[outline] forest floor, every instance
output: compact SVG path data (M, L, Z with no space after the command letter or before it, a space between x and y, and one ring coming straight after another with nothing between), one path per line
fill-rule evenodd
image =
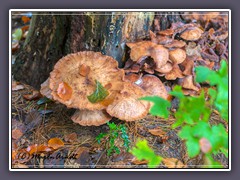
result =
M82 126L72 122L71 117L75 111L74 109L69 109L64 105L56 102L50 101L41 96L39 92L28 85L18 83L12 80L12 101L11 105L12 111L11 124L12 134L11 138L12 158L12 167L17 168L147 168L147 161L138 161L131 153L126 151L123 147L119 146L120 150L120 154L115 153L109 156L107 154L106 139L98 143L96 137L101 133L107 133L110 127L106 124L99 126ZM179 128L173 129L170 127L175 121L174 117L171 117L166 120L155 116L148 115L142 120L131 122L126 122L114 118L110 121L118 125L125 124L130 141L130 149L134 146L139 138L143 138L147 140L150 146L156 154L165 158L165 162L160 164L158 168L204 168L204 161L202 153L194 158L189 158L186 147L185 142L179 138L178 134ZM24 19L17 13L13 15L12 26L12 30L21 27L24 34L28 29L30 19ZM217 111L213 111L210 118L210 123L213 124L223 123L227 127L228 125L221 118ZM228 167L228 159L221 153L213 157L218 161L226 168ZM14 42L15 49L13 50L12 63L14 63L15 55L19 52L24 41ZM48 146L50 140L56 140L57 137L60 141L56 141L54 146L59 147L50 150ZM115 144L120 144L120 138L116 138ZM151 130L159 130L157 134L151 133ZM38 154L38 156L30 156L29 154L34 155Z
M47 145L49 140L56 137L60 139L64 142L64 146L51 153L44 149L41 153L42 158L33 158L23 157L20 162L16 160L14 167L45 168L147 168L146 162L142 161L138 161L128 152L124 148L120 148L121 153L107 156L106 149L104 140L100 145L97 141L96 138L99 133L107 132L109 128L107 124L95 127L96 126L87 127L78 125L72 122L71 117L75 110L66 108L64 105L54 102L43 102L41 105L41 99L33 100L29 100L23 97L30 94L35 90L31 87L27 85L23 85L24 89L12 91L12 129L14 138L12 138L12 148L21 152L22 149L31 148L35 145ZM178 129L172 130L171 125L175 122L175 118L163 119L149 115L141 120L129 123L115 119L111 121L117 124L125 123L131 143L131 147L135 145L138 138L144 138L148 140L149 144L157 154L169 160L167 166L162 164L158 168L202 168L203 162L201 154L195 158L190 159L187 154L185 144L177 135ZM219 161L226 167L228 166L228 160L223 155L219 155L214 158ZM213 113L211 117L212 124L216 124L222 121L218 114ZM157 135L152 135L148 130L161 128L161 134ZM77 153L77 158L63 158ZM15 130L21 131L20 136ZM50 153L53 158L47 158ZM56 157L61 157L57 154L61 154L62 159Z

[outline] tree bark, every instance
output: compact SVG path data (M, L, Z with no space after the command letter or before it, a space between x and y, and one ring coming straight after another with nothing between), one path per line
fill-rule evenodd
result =
M28 36L22 49L16 58L15 64L13 66L13 73L15 79L30 85L37 89L39 89L42 82L43 82L47 79L55 64L60 58L70 53L86 50L99 51L114 58L119 62L119 66L122 68L127 57L126 48L126 42L133 42L142 39L148 38L150 29L154 28L153 23L156 18L162 22L161 26L167 28L172 20L176 21L175 14L173 18L168 18L165 23L164 21L160 19L166 17L152 12L78 12L76 13L67 15L63 15L54 13L46 13L33 16L31 22Z

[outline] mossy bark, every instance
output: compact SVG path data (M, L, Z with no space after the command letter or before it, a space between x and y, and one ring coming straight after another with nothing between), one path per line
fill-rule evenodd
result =
M33 16L31 22L29 33L24 45L21 51L16 58L15 64L13 66L13 73L16 80L29 84L39 90L41 83L47 79L55 64L60 58L70 53L86 50L97 51L113 57L119 62L119 66L122 67L126 58L126 42L133 42L137 40L144 39L149 36L149 31L152 27L154 20L156 17L154 12L76 12L74 14L64 15L53 13L46 13Z

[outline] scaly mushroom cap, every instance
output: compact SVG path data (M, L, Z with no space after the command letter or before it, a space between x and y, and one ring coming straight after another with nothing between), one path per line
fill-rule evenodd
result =
M119 90L117 84L122 81L124 74L124 70L120 70L118 67L118 62L109 56L103 55L101 53L89 51L84 51L73 54L70 54L59 60L56 64L53 70L50 75L49 86L52 92L53 99L58 101L70 108L75 108L93 110L97 110L104 109L108 105L110 100L113 101L114 94ZM91 95L96 89L96 79L104 87L106 86L109 94L103 101L92 103L88 100L87 96Z
M94 111L84 109L82 110L76 110L76 111L71 118L73 121L74 122L79 124L83 126L99 126L108 122L112 117L108 114L107 114L105 110L92 110Z
M121 120L129 121L133 121L141 119L145 117L148 113L150 107L150 103L146 101L142 101L138 99L145 96L147 96L147 93L142 89L136 85L130 82L125 82L123 86L123 88L119 95L115 98L114 102L110 104L107 108L107 113L114 117L116 117L120 119Z
M196 27L192 27L194 28L190 28L183 32L180 36L182 38L188 41L194 41L198 40L201 36L203 32L200 28Z
M51 94L52 92L50 88L49 87L49 78L41 84L41 86L40 93L50 99L54 99L53 98Z
M168 50L161 45L157 45L157 44L150 41L140 41L142 42L132 43L127 43L127 46L131 48L131 51L130 56L133 61L138 61L145 56L151 56L156 64L156 67L159 68L166 64L168 60L169 56Z

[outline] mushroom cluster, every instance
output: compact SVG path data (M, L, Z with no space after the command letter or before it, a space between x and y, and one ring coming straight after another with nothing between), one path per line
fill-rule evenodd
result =
M104 124L115 117L121 120L132 121L141 119L147 115L150 107L150 103L145 101L139 100L139 98L149 95L157 95L167 98L167 92L160 80L157 77L146 75L143 78L126 76L124 70L118 68L118 62L110 56L102 55L100 52L84 51L73 54L70 54L64 57L57 62L53 70L50 74L50 77L43 83L42 83L40 92L47 97L59 102L65 105L69 108L73 108L77 109L75 113L71 118L74 122L84 126L92 126L90 125L98 126ZM139 83L135 83L135 80L139 80Z
M172 23L170 29L160 30L157 24L157 19L155 19L155 25L154 32L150 31L149 36L150 36L150 40L141 41L133 43L127 43L127 45L130 49L130 57L127 61L124 68L128 76L133 80L135 76L143 74L149 74L152 76L156 76L162 80L166 80L172 82L172 85L178 84L182 86L185 95L196 95L200 93L201 86L195 82L195 78L194 67L201 65L206 66L211 69L217 70L219 67L220 59L228 60L228 53L227 49L228 43L227 37L228 37L227 17L217 12L216 13L212 12L203 16L198 16L193 13L186 16L187 23L180 22ZM198 24L193 22L197 21L202 21Z

